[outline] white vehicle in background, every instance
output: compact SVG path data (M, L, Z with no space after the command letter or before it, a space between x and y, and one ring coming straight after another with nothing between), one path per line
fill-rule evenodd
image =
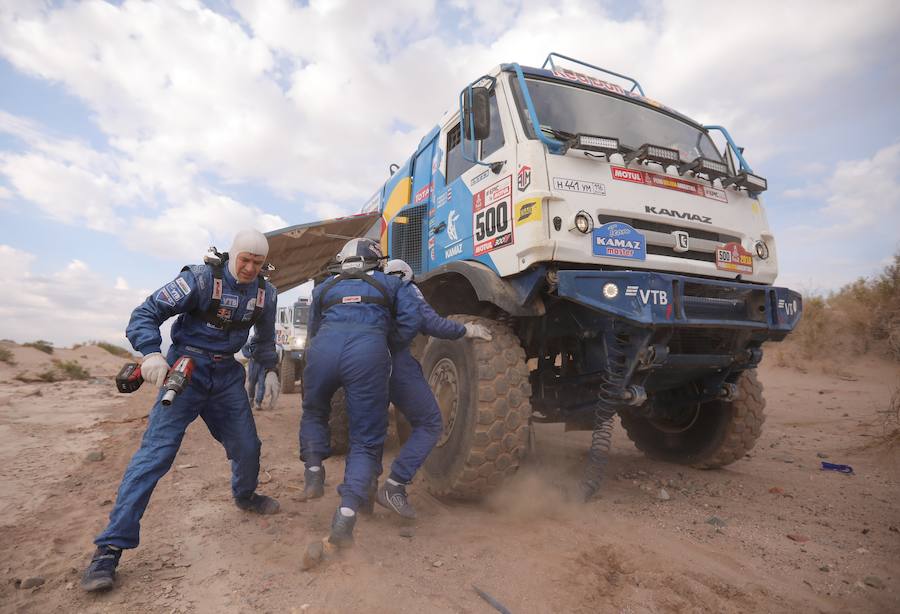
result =
M296 382L301 372L301 366L305 347L310 301L309 297L301 297L292 305L278 308L276 320L276 342L283 347L283 356L280 367L280 376L282 392L287 393L293 393L296 389Z

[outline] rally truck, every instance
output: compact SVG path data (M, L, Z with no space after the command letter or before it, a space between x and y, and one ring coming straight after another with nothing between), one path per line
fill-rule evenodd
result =
M283 352L279 373L282 393L293 393L296 389L296 383L301 373L307 333L307 326L310 298L301 297L296 300L294 304L278 308L275 327L276 333L276 342L282 346Z
M760 436L765 404L756 371L766 341L780 341L796 326L802 311L800 294L776 285L777 251L762 201L767 181L755 172L723 126L703 125L648 97L635 79L552 52L541 68L502 63L461 90L458 105L425 135L409 159L390 168L390 176L357 215L270 232L273 283L290 287L320 274L348 237L379 238L385 253L408 262L425 297L440 314L489 327L494 341L459 342L429 339L416 349L444 417L444 433L423 468L427 485L434 494L465 498L480 498L514 473L524 453L531 423L564 423L567 430L592 430L584 483L587 497L597 489L616 413L630 440L649 457L701 468L721 467L742 458Z

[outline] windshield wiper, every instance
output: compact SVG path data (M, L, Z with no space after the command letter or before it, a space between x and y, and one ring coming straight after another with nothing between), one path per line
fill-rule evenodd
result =
M571 142L575 138L575 134L548 126L549 125L541 125L540 130L552 137L562 141L567 144Z

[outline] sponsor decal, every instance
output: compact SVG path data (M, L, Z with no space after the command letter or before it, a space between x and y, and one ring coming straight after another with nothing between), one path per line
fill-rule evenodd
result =
M251 298L247 303L246 307L244 307L248 310L252 310L255 308L256 302L256 298Z
M630 285L626 287L625 296L638 298L642 304L646 305L650 304L657 305L669 305L667 291L663 290L647 289L640 288L639 286Z
M675 252L685 252L689 250L689 235L686 231L676 230L671 233L674 239L675 244L673 248Z
M171 283L166 284L165 288L168 292L171 297L174 301L179 302L183 296L177 286L174 282L169 282Z
M178 277L175 282L182 291L185 296L189 295L191 291L189 284L182 278Z
M677 191L722 202L727 202L727 196L725 191L675 177L645 171L612 166L612 178L616 180L643 184L655 187Z
M429 237L427 245L429 250L430 258L433 262L436 258L435 247L435 238L433 235Z
M530 166L524 165L518 170L517 185L519 191L524 191L530 186L532 170Z
M554 177L553 180L553 187L557 190L563 190L602 196L606 196L606 190L605 185L601 183L588 181Z
M473 186L478 183L487 178L490 172L488 169L472 178L472 179L468 185Z
M265 305L265 289L261 288L257 290L256 303L254 304L259 306L259 308L263 308Z
M799 308L798 302L796 299L789 301L784 300L786 299L778 299L778 308L784 311L788 316L792 316L799 312Z
M737 242L730 242L716 249L716 268L720 270L741 273L753 274L753 262L752 255Z
M223 294L221 301L221 305L225 307L237 308L239 303L239 297L235 295Z
M474 255L478 256L514 243L513 225L511 217L512 176L510 175L494 183L486 189L476 193L473 198Z
M155 299L160 302L167 304L172 307L175 307L175 302L164 287L157 292Z
M450 246L445 249L444 254L445 259L449 259L461 254L463 250L463 242L459 242Z
M617 258L643 261L646 257L646 245L644 235L626 223L620 222L611 222L594 229L592 236L592 252L594 256Z
M515 209L516 224L522 224L535 221L540 221L542 218L542 203L541 199L529 199L517 203Z
M361 303L363 298L359 295L354 296L347 296L343 297L341 302L345 304L356 303Z
M217 299L215 298L221 299L222 293L222 280L213 278L213 283L212 298Z
M217 315L220 319L225 320L230 320L234 310L224 307L220 307L217 311Z
M452 198L452 190L449 186L436 197L436 208L440 208L447 204Z
M433 182L425 186L416 193L414 199L414 204L419 204L429 198L432 192L433 188Z
M461 215L454 209L449 212L447 226L448 236L451 241L458 241L459 239L456 223Z
M664 215L679 219L684 219L707 224L712 224L711 217L687 212L682 212L674 209L660 208L653 206L645 206L645 212L657 215Z
M438 171L443 151L439 146L435 151L432 161L432 175L435 175Z
M399 224L408 224L408 219L406 216L402 216L398 215L393 218L393 222Z

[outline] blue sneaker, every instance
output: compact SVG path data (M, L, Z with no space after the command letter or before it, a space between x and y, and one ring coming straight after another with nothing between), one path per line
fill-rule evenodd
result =
M108 590L114 587L116 575L116 569L123 550L104 545L97 548L81 580L81 587L85 590L91 592Z

